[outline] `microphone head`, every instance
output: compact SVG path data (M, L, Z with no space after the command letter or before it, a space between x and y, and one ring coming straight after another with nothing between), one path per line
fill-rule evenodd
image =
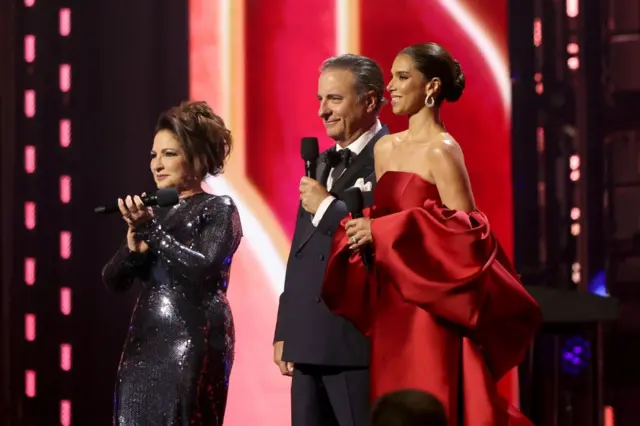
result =
M364 208L364 201L362 193L360 189L356 187L351 187L344 191L342 195L342 199L346 205L347 209L350 213L361 213Z
M304 161L314 162L318 159L319 155L319 148L318 139L315 137L304 137L301 141L301 156Z
M165 188L157 191L156 194L157 206L162 207L166 207L176 205L179 201L179 195L178 191L174 188Z

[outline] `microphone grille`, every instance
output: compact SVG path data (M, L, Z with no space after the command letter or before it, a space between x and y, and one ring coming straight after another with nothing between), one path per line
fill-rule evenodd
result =
M174 188L165 188L157 191L156 193L157 205L161 207L166 207L176 205L179 201L179 196L178 191Z
M301 141L301 155L303 160L307 161L314 162L318 159L319 155L319 148L318 139L315 137L304 137Z
M342 195L342 199L346 205L347 209L350 213L360 213L364 208L364 201L362 193L360 189L356 187L351 187L344 191Z

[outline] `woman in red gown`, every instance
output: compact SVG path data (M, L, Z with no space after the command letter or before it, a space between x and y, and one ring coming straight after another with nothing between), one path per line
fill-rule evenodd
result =
M439 119L439 107L444 100L455 102L462 94L465 83L459 64L439 44L427 43L404 49L394 60L389 88L393 113L408 115L409 125L406 131L384 137L375 145L375 165L378 182L374 192L374 207L366 210L364 218L344 220L345 227L336 233L323 287L323 299L332 312L346 317L371 338L371 387L373 400L390 391L412 388L430 392L444 402L451 426L524 426L532 423L498 395L496 382L521 361L541 322L540 308L523 287L512 265L492 232L487 218L476 209L461 149ZM374 257L373 267L368 270L363 266L359 250L372 250Z

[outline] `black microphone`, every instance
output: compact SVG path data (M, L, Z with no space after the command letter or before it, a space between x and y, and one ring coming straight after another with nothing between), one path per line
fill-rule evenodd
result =
M174 188L165 188L157 191L155 195L147 195L141 198L145 206L156 206L165 207L174 205L179 202L179 196L178 191ZM116 203L108 205L96 207L94 213L103 214L119 212L119 208L117 202Z
M316 179L316 163L319 156L319 150L318 139L315 137L304 137L301 141L301 156L305 163L305 175L310 178Z
M345 202L347 209L354 219L363 217L364 201L362 191L357 187L351 187L344 191L341 198ZM368 270L373 261L371 249L367 244L359 250L362 258L363 263Z

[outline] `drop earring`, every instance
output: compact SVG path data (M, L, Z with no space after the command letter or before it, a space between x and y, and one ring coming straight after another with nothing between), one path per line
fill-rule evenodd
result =
M425 106L428 108L433 108L435 104L435 100L433 96L429 94L428 94L425 100Z

